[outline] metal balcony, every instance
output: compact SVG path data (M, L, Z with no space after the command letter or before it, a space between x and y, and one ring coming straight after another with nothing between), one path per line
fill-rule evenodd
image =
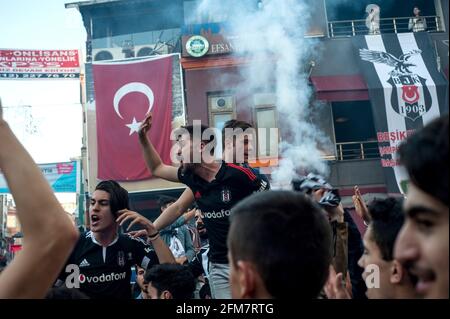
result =
M345 20L328 22L329 34L330 38L346 37L350 37L358 35L368 35L368 29L366 26L365 18L360 20ZM392 18L380 18L380 33L398 33L413 32L409 27L409 21L414 17L396 17ZM440 16L421 16L425 19L427 27L426 32L444 32Z
M380 158L380 155L377 141L369 142L356 142L336 143L336 152L337 156L336 160L340 161L351 160L358 160L373 159Z

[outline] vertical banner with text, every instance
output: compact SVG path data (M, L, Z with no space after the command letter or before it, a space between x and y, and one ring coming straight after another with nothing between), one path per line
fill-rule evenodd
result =
M426 32L372 35L354 37L353 43L365 77L369 90L381 158L381 164L385 173L387 186L390 193L404 193L407 187L408 177L398 162L397 149L402 141L429 122L443 114L448 113L448 82L437 69L436 59L430 37Z

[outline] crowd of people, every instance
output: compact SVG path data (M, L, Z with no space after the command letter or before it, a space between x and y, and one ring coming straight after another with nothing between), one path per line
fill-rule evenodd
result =
M411 178L405 197L389 197L366 204L357 186L353 198L355 210L367 228L363 238L348 208L343 205L338 191L323 176L311 174L292 181L292 190L271 190L268 178L247 163L253 145L244 131L252 126L244 121L230 120L223 129L240 129L242 133L232 137L222 134L223 158L232 160L205 160L212 152L206 145L217 142L214 137L198 139L193 138L194 126L184 126L178 135L180 167L165 165L148 137L152 124L151 112L139 129L139 139L147 165L153 176L186 184L186 189L179 198L160 197L160 216L153 222L129 207L128 192L116 181L100 181L90 197L90 230L80 233L65 213L33 160L17 139L3 118L0 103L0 168L4 175L15 201L24 236L23 249L0 274L0 298L44 298L74 299L97 298L120 299L200 299L287 298L298 297L306 299L449 298L448 268L449 242L448 155L449 125L448 114L436 119L407 139L399 149L400 160ZM198 154L201 160L197 163L186 157ZM132 288L131 284L132 271L136 271L136 284ZM238 160L237 151L243 151L243 161ZM137 224L140 230L130 231ZM209 128L200 126L201 133Z

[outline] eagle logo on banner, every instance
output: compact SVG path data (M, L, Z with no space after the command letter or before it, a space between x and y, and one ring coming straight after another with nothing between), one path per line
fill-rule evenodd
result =
M398 98L392 94L391 99L391 104L394 110L399 114L414 121L419 118L431 108L432 101L430 92L426 84L426 79L412 72L410 69L416 66L416 65L407 61L414 55L421 54L422 50L416 50L403 54L398 58L391 54L386 52L363 49L360 49L359 52L361 59L372 63L382 63L394 68L389 74L391 78L387 81L397 92Z

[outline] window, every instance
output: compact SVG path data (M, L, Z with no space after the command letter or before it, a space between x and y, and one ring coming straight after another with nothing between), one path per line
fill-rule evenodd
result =
M349 101L345 102L332 102L333 119L335 129L336 143L349 142L356 142L376 140L376 134L370 101Z
M257 156L261 158L278 156L278 146L279 138L278 134L274 137L274 129L278 129L277 116L275 104L276 100L276 95L269 93L259 93L254 95L255 114L256 126L258 130L258 135Z
M208 100L209 120L210 126L217 129L216 135L218 143L216 149L216 158L222 158L222 151L221 142L222 140L221 131L224 125L228 120L235 119L236 117L235 99L234 95L225 93L215 93L208 96Z
M349 102L332 102L333 117L338 156L339 159L354 159L375 158L379 157L373 116L370 101L353 101Z

